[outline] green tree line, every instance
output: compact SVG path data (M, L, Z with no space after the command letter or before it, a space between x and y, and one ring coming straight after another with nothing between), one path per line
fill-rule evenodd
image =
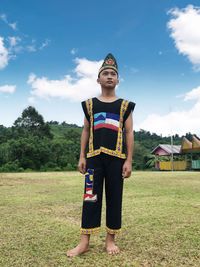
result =
M0 172L46 171L61 171L76 170L78 162L80 149L80 140L82 128L74 124L60 123L56 121L45 122L42 115L33 107L29 105L22 113L20 117L15 120L12 127L6 127L0 124ZM154 156L150 153L157 145L162 143L166 144L170 144L170 137L163 137L153 133L144 130L134 131L135 141L134 155L133 168L142 170L154 167ZM181 144L181 137L174 135L174 144ZM191 135L189 133L186 137L190 139Z

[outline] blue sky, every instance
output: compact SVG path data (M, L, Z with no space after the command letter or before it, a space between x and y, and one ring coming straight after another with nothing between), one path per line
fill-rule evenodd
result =
M45 1L31 0L27 1L23 0L15 1L1 0L0 11L0 124L10 127L26 106L32 105L42 114L45 120L65 121L69 123L83 124L83 113L81 109L80 101L92 96L100 95L100 89L96 81L98 69L107 53L112 52L118 60L120 76L120 84L116 91L118 96L136 102L136 107L134 113L134 126L136 130L143 129L167 136L171 133L183 135L188 132L200 135L200 15L200 5L199 1L170 0L166 1L150 0L99 1L91 0L81 1L51 0Z

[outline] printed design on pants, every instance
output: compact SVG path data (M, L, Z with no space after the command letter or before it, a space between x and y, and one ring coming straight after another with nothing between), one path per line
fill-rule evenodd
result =
M86 174L85 175L85 188L84 201L95 202L97 201L97 195L95 194L93 194L93 190L94 174L94 169L88 169Z

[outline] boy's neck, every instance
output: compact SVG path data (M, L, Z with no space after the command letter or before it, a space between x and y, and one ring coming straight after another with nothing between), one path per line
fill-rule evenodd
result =
M102 91L100 97L107 98L116 98L115 89L115 88L107 90L108 89L101 88Z

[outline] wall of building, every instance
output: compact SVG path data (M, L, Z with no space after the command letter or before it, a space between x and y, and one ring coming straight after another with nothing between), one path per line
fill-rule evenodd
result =
M172 166L172 162L170 161L162 161L164 162L159 162L159 169L162 170L172 170L172 169L177 171L186 170L188 166L186 161L174 161L173 164L173 169Z

